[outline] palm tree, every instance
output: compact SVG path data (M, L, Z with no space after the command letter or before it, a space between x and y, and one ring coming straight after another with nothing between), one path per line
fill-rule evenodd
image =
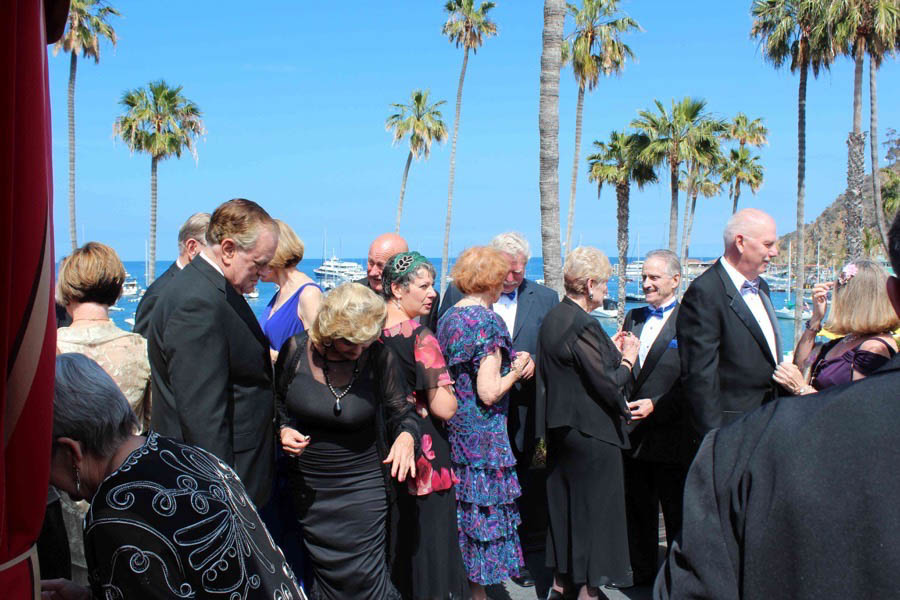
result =
M870 228L866 227L863 232L863 249L866 257L870 258L883 247L882 242L879 235L871 230Z
M805 143L807 78L810 68L816 78L823 67L827 69L833 58L825 16L824 0L755 0L750 11L754 19L750 34L759 40L765 59L778 68L789 62L791 72L799 72L798 101L798 172L796 226L798 245L793 271L796 275L794 293L800 299L803 291L805 256L804 213L805 209L805 173L806 151ZM794 324L794 339L799 339L803 303L797 302Z
M833 29L836 46L844 54L854 59L853 129L848 138L848 188L845 196L847 213L846 232L850 257L859 256L864 244L861 237L862 213L862 190L864 178L864 153L865 133L861 130L862 112L862 83L864 58L867 53L870 61L869 77L870 91L870 156L873 174L878 174L877 99L877 70L887 54L892 54L900 40L900 3L896 0L831 0L828 10L828 19ZM883 242L887 246L887 226L883 217L881 185L880 177L873 176L873 197L878 230Z
M107 4L106 0L70 0L66 33L54 44L54 55L61 49L70 54L70 65L68 87L68 131L69 153L68 157L69 175L69 230L73 252L77 247L77 237L75 195L75 87L77 67L77 57L79 52L86 58L93 58L97 64L100 58L100 40L105 37L115 47L117 40L116 32L106 21L109 16L120 16L119 12Z
M730 192L729 196L733 202L733 214L736 213L741 191L741 184L746 183L755 195L762 184L764 175L764 169L759 161L759 156L751 156L747 148L731 149L729 157L725 160L721 173L722 180L729 182Z
M151 158L151 180L148 285L155 279L156 226L157 216L157 167L159 161L174 156L179 159L184 149L188 149L197 161L196 140L206 133L202 122L200 108L182 95L182 86L170 87L162 80L149 83L147 87L126 91L119 102L127 111L114 122L114 134L120 137L131 150L149 154Z
M389 116L386 122L386 130L393 132L393 144L399 143L404 137L409 136L409 153L405 164L398 203L396 225L395 231L399 234L407 177L411 162L414 156L418 160L422 155L427 160L430 155L432 141L443 142L446 136L446 128L438 107L445 103L444 99L429 105L428 100L429 91L417 89L412 92L410 104L395 103L391 105L397 112Z
M571 239L574 217L582 128L582 118L585 90L591 91L596 87L601 73L607 76L621 73L628 58L634 58L629 46L620 41L620 35L632 31L640 31L640 25L626 14L617 15L619 0L584 0L582 9L568 3L568 11L575 21L575 29L570 36L571 50L568 55L571 60L574 74L578 87L578 94L576 108L575 149L573 162L565 244L566 251L571 250Z
M686 97L676 104L673 98L669 112L659 100L654 100L657 112L647 110L639 111L639 118L632 121L631 126L648 137L647 147L642 150L641 160L653 165L667 164L670 172L670 185L671 197L669 235L669 249L676 253L678 248L677 242L679 171L681 163L696 158L700 149L717 143L716 136L725 124L711 118L704 112L706 104L705 100Z
M455 159L459 128L462 93L470 48L474 54L482 44L484 39L497 34L497 25L488 19L487 14L496 4L490 1L482 2L476 10L473 0L448 0L444 9L449 16L442 28L442 32L458 49L461 45L465 51L459 78L451 149L448 188L448 198L441 272L440 288L442 292L446 287L446 279L449 261L449 242L455 174Z
M750 120L745 113L739 112L731 122L726 125L725 137L738 142L741 149L748 145L759 147L768 143L768 130L765 126L760 118Z
M539 93L539 181L542 251L545 285L562 295L562 262L560 247L560 217L559 194L559 86L562 62L563 30L566 6L563 0L545 0Z
M657 181L653 166L642 161L638 158L649 142L647 136L640 134L629 134L612 131L608 142L594 141L593 146L598 151L587 158L590 167L588 180L597 182L599 199L603 184L613 185L616 191L617 207L618 288L617 313L618 327L623 325L625 313L625 277L627 260L630 186L635 182L641 189L645 184Z
M721 194L721 182L715 179L717 172L714 166L699 165L694 169L682 170L682 180L679 187L690 197L690 207L685 209L684 229L682 237L681 254L682 264L686 266L688 256L696 205L698 195L708 199Z

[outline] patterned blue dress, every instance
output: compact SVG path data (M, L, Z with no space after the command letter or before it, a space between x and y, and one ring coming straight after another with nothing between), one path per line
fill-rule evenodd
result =
M521 490L514 468L516 463L507 434L508 396L488 407L477 398L476 385L477 371L482 359L499 349L501 354L501 374L506 374L515 355L506 326L494 312L479 306L451 307L440 319L437 335L455 385L458 402L457 414L448 422L453 469L460 481L456 486L459 539L464 564L469 580L483 585L497 584L514 575L525 565L516 528L521 521L515 502Z

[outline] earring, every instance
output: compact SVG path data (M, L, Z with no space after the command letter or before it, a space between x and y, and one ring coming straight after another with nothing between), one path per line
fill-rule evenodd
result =
M73 464L74 475L75 483L76 493L80 493L81 482L80 477L80 472L78 468Z
M592 291L589 290L588 293L588 298L589 300L593 300L593 295Z

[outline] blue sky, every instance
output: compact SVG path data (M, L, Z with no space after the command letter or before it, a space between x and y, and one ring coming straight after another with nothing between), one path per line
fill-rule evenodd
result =
M462 54L439 33L445 17L441 1L401 0L386 3L270 1L253 5L195 0L188 2L116 2L124 17L112 21L120 37L116 49L104 44L100 64L79 60L76 99L78 241L99 240L114 246L125 260L142 260L148 232L150 158L131 152L111 135L122 92L161 78L184 87L183 93L200 106L208 133L198 146L198 164L188 155L159 165L158 259L174 259L176 230L187 216L237 196L251 198L291 225L306 243L308 258L320 258L327 230L327 246L345 257L363 257L373 236L392 229L407 147L393 145L383 126L392 102L408 102L413 88L430 88L432 100L444 99L443 116L450 131ZM627 125L641 109L687 95L707 99L709 112L726 119L740 111L766 120L771 143L758 151L767 173L757 197L743 189L741 206L757 206L775 215L780 234L794 229L796 192L796 114L798 77L765 63L750 36L749 1L642 2L624 0L621 5L646 31L625 37L638 57L619 78L604 79L586 98L573 239L615 254L615 195L606 188L598 201L596 187L588 182L585 158L591 151L591 142ZM524 231L539 254L538 95L543 1L499 0L491 15L500 30L469 60L463 96L454 197L451 255L509 228ZM852 63L844 57L816 80L810 78L807 106L807 222L815 218L846 186L846 138L852 122ZM441 256L446 206L450 143L433 147L430 160L414 162L409 173L401 233L426 256ZM68 252L66 89L70 58L50 53L50 83L52 100L56 251L58 258ZM662 184L631 192L631 237L642 253L666 244L669 200L668 178ZM560 99L560 199L564 232L573 154L576 89L570 68L563 68ZM731 209L726 193L717 199L699 200L691 254L714 255L721 251L721 231ZM888 127L900 128L898 65L888 60L878 73L880 141ZM864 92L864 129L868 129L868 84Z

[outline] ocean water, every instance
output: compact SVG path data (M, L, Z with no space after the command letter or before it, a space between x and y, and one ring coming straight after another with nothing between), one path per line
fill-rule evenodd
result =
M133 319L139 300L139 296L122 296L111 312L111 317L118 326L127 330L131 330L131 324L127 320ZM275 284L261 282L258 286L259 298L248 298L248 303L258 317L277 290ZM129 274L137 280L141 289L146 288L145 269L145 262L133 261L126 261L124 265ZM785 353L793 349L793 321L789 319L778 319ZM526 264L526 277L535 280L543 278L543 263L541 258L533 258ZM322 259L304 259L298 268L316 281L314 269L322 265ZM786 293L772 292L773 304L776 310L785 306L788 300ZM598 319L606 332L611 335L616 332L616 319ZM640 282L636 280L626 283L626 294L636 294L640 293ZM156 276L161 275L170 265L172 261L157 261ZM617 284L614 277L609 283L609 298L617 299ZM432 258L431 261L440 277L441 258ZM356 262L365 267L366 258L349 258L344 260ZM626 302L626 309L643 306L643 303ZM612 262L616 263L615 258L611 258Z

